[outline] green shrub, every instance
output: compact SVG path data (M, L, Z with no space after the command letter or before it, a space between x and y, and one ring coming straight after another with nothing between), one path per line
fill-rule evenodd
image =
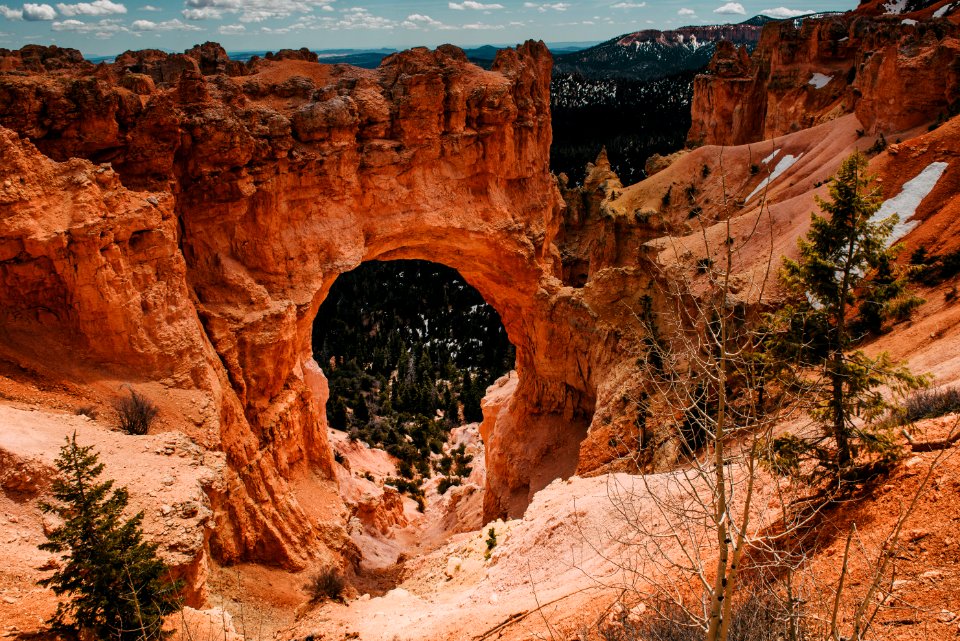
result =
M933 418L960 411L960 389L954 388L941 388L937 387L918 391L907 398L904 403L902 410L902 423L908 423L927 418Z
M459 486L462 484L462 478L455 476L448 477L442 477L438 485L438 493L442 495L446 493L446 492L450 487Z
M488 536L485 542L486 546L486 550L484 555L485 559L489 559L498 543L497 537L496 533L495 528L491 527L488 531Z
M657 603L648 614L640 617L631 616L630 609L623 607L619 608L620 614L600 626L600 638L604 641L701 641L705 636L703 628L689 613L696 609L685 609L674 603ZM751 596L734 607L727 637L728 641L781 641L791 638L788 628L789 618L781 605L772 597ZM806 638L800 629L796 638Z
M672 198L672 184L664 194L661 200L662 206L666 207L670 206Z

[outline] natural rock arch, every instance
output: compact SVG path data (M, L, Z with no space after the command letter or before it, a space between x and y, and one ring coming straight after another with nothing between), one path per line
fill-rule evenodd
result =
M0 123L28 137L54 164L8 130L1 137L9 174L23 185L0 229L3 282L17 282L19 290L2 289L4 343L9 347L25 336L36 346L28 356L41 363L67 341L104 378L156 381L211 408L182 430L225 455L224 482L207 488L218 521L209 546L221 560L256 559L297 567L328 549L350 556L339 515L324 421L325 380L312 358L311 323L335 276L369 259L418 258L454 267L496 308L517 351L519 385L510 403L488 424L486 515L518 515L536 490L558 476L572 473L608 369L620 359L618 329L600 320L584 292L563 283L564 204L548 166L551 135L549 108L550 54L541 43L500 52L490 72L471 65L458 48L418 49L394 55L375 71L290 59L224 68L204 76L192 56L127 55L93 72L75 60L56 63L57 73L1 78L0 92L21 108L0 113ZM112 167L97 167L74 157L111 161ZM50 105L68 116L51 124ZM38 199L54 214L39 214Z

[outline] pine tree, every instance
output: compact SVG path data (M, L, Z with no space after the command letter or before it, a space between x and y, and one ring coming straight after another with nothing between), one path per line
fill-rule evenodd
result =
M60 603L51 622L58 630L91 633L96 639L125 641L159 639L165 636L161 629L164 616L177 610L176 598L179 585L167 580L168 568L156 555L156 545L142 541L142 512L124 521L122 513L128 502L128 493L124 487L113 491L113 481L97 482L104 468L92 446L78 446L75 433L61 449L55 464L59 473L51 488L56 503L42 503L41 509L62 519L63 523L47 535L48 541L39 546L42 550L63 554L63 564L53 575L39 582L42 586L51 587L58 596L67 595L70 599Z
M331 428L341 430L346 430L350 427L347 413L347 409L342 397L338 396L330 408L328 419L328 423Z
M354 418L359 422L364 425L370 421L370 411L364 395L359 394L354 404Z
M872 421L891 406L879 390L886 385L896 391L918 386L924 381L883 353L873 358L854 348L865 336L858 328L878 329L895 307L895 299L907 293L902 275L894 265L900 246L887 247L897 219L895 214L881 221L872 220L881 203L878 189L872 186L865 157L856 153L843 161L830 187L830 199L817 201L825 215L812 214L811 228L804 239L799 240L799 260L786 260L780 276L791 300L771 317L773 329L769 352L777 370L789 384L797 386L812 403L812 413L825 429L823 436L809 440L786 434L774 442L774 458L778 468L796 470L802 460L812 457L818 462L818 469L839 475L854 464L857 454L870 453L886 459L896 454L896 444L889 434ZM833 439L833 448L826 444L828 437Z

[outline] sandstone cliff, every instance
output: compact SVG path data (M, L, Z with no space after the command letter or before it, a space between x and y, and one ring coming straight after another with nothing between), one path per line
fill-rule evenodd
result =
M869 17L854 12L820 20L782 21L765 26L759 45L750 57L728 45L719 49L705 74L696 77L692 112L694 121L687 140L697 144L740 144L767 139L814 126L849 113L855 113L868 134L900 132L954 115L960 96L960 80L956 61L960 46L960 28L945 18L918 21L900 16Z
M114 65L91 66L62 50L3 52L0 79L0 120L4 158L0 232L4 354L54 380L85 372L89 379L159 381L173 392L202 395L211 407L200 424L179 426L199 442L227 453L228 483L209 497L218 520L210 549L224 561L252 558L295 567L346 544L323 415L327 382L311 356L311 324L334 278L367 259L420 258L455 266L498 310L517 349L520 384L508 410L489 434L487 514L518 513L535 490L576 467L577 449L592 415L598 377L609 362L616 329L600 323L576 291L561 280L561 261L553 243L564 208L548 166L550 53L539 43L501 52L490 72L471 65L454 46L391 55L377 71L318 64L294 52L236 68L211 44L175 56L152 51L123 54ZM70 352L69 366L52 355Z
M63 49L0 52L0 302L0 357L49 380L72 380L92 393L139 381L198 408L170 423L206 448L225 452L224 480L206 489L215 523L209 549L220 561L259 560L299 569L315 560L356 562L356 551L347 535L325 423L326 378L311 354L313 317L337 276L368 260L423 258L455 267L497 310L517 351L517 379L491 395L483 416L486 472L485 516L516 515L552 479L621 463L619 447L654 448L646 464L673 465L670 437L674 416L646 403L639 365L651 318L670 319L669 278L681 273L695 287L728 218L746 241L737 247L738 295L743 301L770 251L789 254L815 206L813 195L847 152L874 142L858 129L914 126L954 90L954 75L941 73L895 109L879 99L884 81L907 93L899 71L932 58L952 69L956 55L951 26L904 27L902 38L885 22L846 17L765 32L759 58L725 47L698 86L698 108L716 101L716 118L703 114L705 136L727 141L793 129L769 116L771 104L820 128L786 135L783 140L731 148L706 146L680 155L644 183L624 187L601 154L581 190L558 185L548 171L550 53L538 42L500 53L490 72L471 65L454 46L391 55L377 71L322 64L294 51L236 67L209 43L181 55L136 51L95 69ZM950 162L954 148L946 127L925 139L939 144L913 149L917 162ZM853 59L864 62L852 89L839 74L823 86L827 98L809 97L807 73L844 72ZM883 175L889 198L908 180L890 164ZM781 90L761 79L759 59L785 79ZM916 214L951 228L926 202ZM762 87L764 112L752 112L748 98ZM774 177L774 164L788 157L797 163ZM813 67L809 61L834 60L835 67ZM771 214L758 224L759 200ZM774 248L759 247L759 237L775 239ZM952 167L942 180L956 182Z

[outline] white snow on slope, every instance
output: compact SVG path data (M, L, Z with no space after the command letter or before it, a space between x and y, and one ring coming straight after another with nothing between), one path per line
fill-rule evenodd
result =
M929 165L917 176L904 184L901 192L896 196L884 202L880 208L871 219L871 222L877 222L895 213L900 217L888 241L889 246L908 234L918 225L919 221L908 221L915 213L920 204L933 189L949 165L943 162L934 162Z
M813 86L817 89L821 89L825 87L833 78L833 76L828 76L821 73L814 73L808 83Z
M912 19L904 19L901 24L911 26L918 24L916 20Z
M906 8L907 0L891 0L890 2L884 3L883 7L886 14L901 15Z
M780 151L779 149L774 149L774 151L769 155L765 158L763 159L762 164L767 164L773 160L777 155Z
M943 6L935 11L933 15L934 18L942 18L951 10L954 5L952 3Z
M794 165L803 155L802 152L799 156L795 156L788 154L781 159L769 176L764 179L747 197L744 202L748 202L751 198L764 189Z

